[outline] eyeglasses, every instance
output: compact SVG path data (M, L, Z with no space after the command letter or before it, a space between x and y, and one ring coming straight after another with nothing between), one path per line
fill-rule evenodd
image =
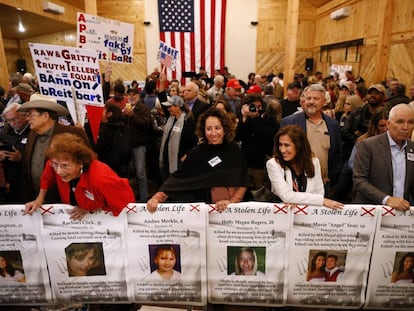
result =
M50 166L55 170L57 171L59 168L64 171L66 171L70 169L74 166L74 164L64 163L50 162Z

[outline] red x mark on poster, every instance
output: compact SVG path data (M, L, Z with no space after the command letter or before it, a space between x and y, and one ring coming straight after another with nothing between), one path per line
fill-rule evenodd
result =
M190 213L191 211L195 211L199 212L200 211L199 207L200 205L199 204L195 205L191 205L190 203L191 208Z
M276 204L272 205L274 206L276 210L275 209L274 214L276 214L280 212L281 213L287 214L289 205L285 204L283 206L279 206Z
M55 214L53 211L53 205L48 208L43 208L41 205L40 209L42 210L41 215L43 215L47 213L54 214Z
M385 215L389 214L393 216L395 216L394 209L390 207L389 208L385 206L382 206L383 212L382 216L387 216Z
M133 205L130 209L127 205L126 207L127 211L125 212L129 213L130 212L137 213L136 206L137 205Z
M210 209L208 213L209 213L209 214L214 212L219 210L217 209L216 209L214 204L209 204Z
M301 207L297 205L295 205L295 209L294 214L296 215L302 213L305 215L309 215L308 214L306 210L306 207L307 209L308 205L303 205L305 206Z
M371 212L375 210L375 207L371 208L366 208L362 207L363 213L361 213L361 216L367 215L368 216L373 216L375 215Z

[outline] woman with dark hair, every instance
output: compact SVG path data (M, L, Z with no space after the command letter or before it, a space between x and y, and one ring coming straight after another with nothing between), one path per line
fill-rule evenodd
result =
M235 129L236 125L229 115L218 109L211 107L199 117L196 134L202 142L191 150L181 167L168 178L161 186L159 190L147 203L147 207L150 212L154 212L159 204L168 200L172 202L197 202L216 203L216 210L223 211L231 203L238 203L243 199L248 185L247 167L240 149L233 141L235 136Z
M309 282L325 282L326 276L325 266L327 253L323 252L318 252L312 257L311 264L310 268L307 273L307 279L305 279Z
M111 211L114 216L118 216L124 207L129 203L135 202L134 194L127 179L121 178L108 166L96 159L96 155L90 147L86 145L83 139L73 134L68 133L64 133L54 136L46 152L48 160L42 174L39 194L35 200L27 203L25 212L31 214L43 204L47 192L49 188L56 184L58 189L61 200L65 203L75 206L69 213L71 219L78 220L91 211L101 210Z
M18 282L22 283L26 281L25 279L25 275L14 267L11 264L8 257L6 253L2 252L0 252L0 282Z
M402 256L399 262L397 270L393 272L391 279L392 284L393 283L414 283L414 253L410 252Z
M66 247L65 250L69 277L100 275L105 275L106 273L105 268L103 263L102 252L102 245L99 243L73 243Z
M320 164L318 158L314 157L308 140L302 128L296 125L288 125L279 130L275 137L274 146L274 157L266 162L266 166L271 184L271 191L286 203L316 205L323 205L330 208L337 209L342 208L343 204L339 202L324 198L324 186L322 181Z

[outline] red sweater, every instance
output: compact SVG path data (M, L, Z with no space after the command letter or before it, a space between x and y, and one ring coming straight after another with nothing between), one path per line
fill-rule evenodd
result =
M79 208L91 211L102 209L106 211L112 211L114 216L118 216L124 207L129 203L135 202L134 194L126 178L121 178L105 164L97 160L93 160L88 170L81 175L74 193ZM70 184L67 182L63 182L61 178L57 175L54 169L50 166L48 161L42 174L40 189L49 189L52 185L56 183L61 198L63 203L70 204Z

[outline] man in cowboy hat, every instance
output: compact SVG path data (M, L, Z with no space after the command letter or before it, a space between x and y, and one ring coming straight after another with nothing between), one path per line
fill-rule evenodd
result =
M28 120L31 131L28 137L27 144L23 156L22 168L23 172L23 180L25 192L23 194L25 201L33 200L39 191L40 185L40 178L47 159L45 157L46 150L51 140L55 135L66 132L75 134L81 137L90 145L85 132L80 128L73 126L65 126L58 123L58 118L69 114L68 110L57 102L55 98L35 93L31 96L29 101L21 105L18 111L27 113ZM48 202L60 202L60 198L55 188L53 192L50 188L46 200Z

